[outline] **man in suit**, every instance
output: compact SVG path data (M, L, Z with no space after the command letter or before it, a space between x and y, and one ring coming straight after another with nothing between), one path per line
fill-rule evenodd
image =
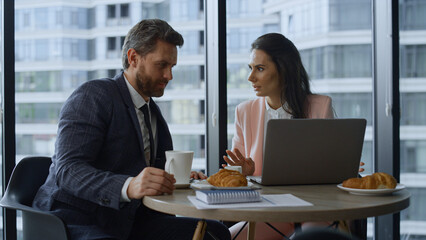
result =
M172 68L177 62L177 46L181 47L183 43L182 36L162 20L142 20L130 30L124 41L122 59L124 71L113 78L93 80L85 83L75 90L65 103L61 111L56 144L49 175L35 197L33 206L42 210L49 211L58 216L66 223L71 239L192 239L198 219L171 216L151 210L144 206L141 201L144 196L168 194L173 194L175 180L173 176L164 171L165 159L165 151L173 148L170 132L160 110L151 97L159 97L163 95L165 87L172 78ZM229 231L224 225L216 221L208 221L206 230L220 239L230 239ZM200 173L192 173L194 177L206 178Z

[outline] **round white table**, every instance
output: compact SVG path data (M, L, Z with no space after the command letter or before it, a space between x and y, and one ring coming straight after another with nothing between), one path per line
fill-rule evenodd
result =
M401 211L409 206L410 193L405 189L386 195L355 195L342 190L335 185L294 185L290 186L262 186L262 194L291 194L313 204L313 206L297 207L250 208L200 210L195 208L188 199L187 196L195 194L193 189L176 189L173 195L154 196L144 197L143 202L146 206L154 210L166 213L204 219L211 219L229 221L249 221L249 227L248 239L254 239L254 228L255 222L292 222L325 221L344 220L359 219L393 213Z

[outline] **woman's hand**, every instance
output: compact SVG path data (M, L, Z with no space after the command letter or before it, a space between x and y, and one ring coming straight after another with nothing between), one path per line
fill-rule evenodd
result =
M360 165L359 172L364 172L365 169L360 166L363 166L366 164L364 162L360 162Z
M229 150L225 150L228 155L229 156L223 156L223 159L231 166L241 166L242 168L242 174L246 176L253 175L253 174L255 170L255 165L254 161L250 158L248 158L244 157L238 149L234 149L234 152L233 152ZM228 165L224 164L221 166L225 167Z

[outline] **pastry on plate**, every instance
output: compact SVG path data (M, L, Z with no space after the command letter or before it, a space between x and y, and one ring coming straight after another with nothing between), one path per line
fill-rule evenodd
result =
M380 172L379 172L360 178L351 178L344 181L343 180L342 186L345 187L349 188L366 189L395 189L397 182L395 178L393 176L386 173Z
M221 169L215 174L214 174L207 178L207 181L212 185L218 187L240 187L247 186L247 180L245 176L243 175L238 171L231 170L225 169Z

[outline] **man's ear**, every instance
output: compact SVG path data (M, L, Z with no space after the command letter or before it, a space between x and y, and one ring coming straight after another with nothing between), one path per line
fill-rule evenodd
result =
M127 55L128 61L130 66L135 67L137 66L138 59L138 55L135 49L131 48L127 51Z

